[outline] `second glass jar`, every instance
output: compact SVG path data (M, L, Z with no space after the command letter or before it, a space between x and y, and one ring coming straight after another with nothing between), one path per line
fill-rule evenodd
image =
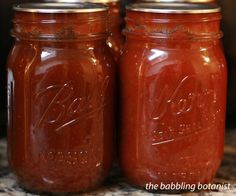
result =
M121 17L121 9L120 0L44 0L48 2L67 3L78 3L83 2L100 3L105 5L108 6L109 10L109 17L108 21L109 25L109 31L110 35L108 36L107 43L113 56L113 57L117 64L121 55L124 42L124 38L121 32L122 24L123 26L123 21Z
M120 153L122 169L132 184L145 188L148 183L157 184L186 183L190 184L205 183L211 183L220 165L223 156L225 123L226 87L227 75L226 64L220 40L222 34L220 30L220 8L214 4L197 4L181 3L177 4L159 3L139 3L127 6L126 27L125 33L127 39L121 59L121 122L121 138Z

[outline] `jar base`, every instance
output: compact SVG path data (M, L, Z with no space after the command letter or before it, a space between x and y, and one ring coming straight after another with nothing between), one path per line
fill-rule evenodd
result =
M79 194L91 192L95 190L103 184L103 183L98 184L92 187L86 188L88 189L80 190L64 191L55 191L57 190L53 191L53 190L51 191L45 190L38 188L39 189L32 188L28 186L24 185L26 184L19 183L19 186L28 193L40 195L48 195L52 194L56 196L65 196L65 194Z

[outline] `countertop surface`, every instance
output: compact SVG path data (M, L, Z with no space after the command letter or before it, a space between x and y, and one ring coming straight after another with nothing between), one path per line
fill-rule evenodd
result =
M225 190L221 190L213 192L186 193L181 195L194 196L200 195L213 196L236 196L236 130L232 131L228 131L226 136L225 153L223 162L221 167L215 179L214 183L226 183L230 184L230 188ZM141 190L134 188L127 183L120 173L119 168L115 167L106 181L102 187L97 190L93 192L82 194L80 195L87 196L124 196L128 195L135 196L151 196L159 194L150 193L144 190ZM36 196L37 194L28 193L21 188L18 184L13 174L9 170L7 162L6 151L6 140L0 140L0 196Z

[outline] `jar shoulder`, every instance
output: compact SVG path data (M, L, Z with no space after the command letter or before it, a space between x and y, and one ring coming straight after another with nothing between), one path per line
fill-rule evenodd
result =
M25 69L29 70L36 69L42 69L46 70L58 69L58 67L71 70L75 69L79 69L81 67L97 67L101 67L103 71L108 71L114 68L114 63L107 47L107 46L102 47L88 46L90 45L84 46L73 44L54 44L30 43L28 42L24 43L16 42L12 49L8 59L8 67L14 70L18 69L25 72Z
M125 70L128 67L136 68L136 70L140 72L140 67L143 67L143 70L152 70L156 72L156 73L161 72L164 70L175 71L180 71L199 72L207 72L205 71L214 72L219 71L226 68L226 62L224 54L220 43L210 45L208 44L199 44L187 45L184 47L180 44L178 48L177 44L175 47L166 46L162 46L157 44L139 43L132 43L130 44L126 43L121 60L121 65Z

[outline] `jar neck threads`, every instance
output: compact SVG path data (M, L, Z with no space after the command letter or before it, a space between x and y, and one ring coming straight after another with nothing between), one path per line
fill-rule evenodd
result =
M23 3L23 11L17 9L21 9L16 6L15 10L14 21L13 19L14 26L12 31L12 35L20 39L47 40L56 40L61 41L65 40L70 41L68 40L90 39L94 38L95 39L103 38L108 36L108 11L104 6L97 8L91 8L82 9L78 8L78 10L72 8L68 9L67 7L72 5L65 4L65 9L60 7L56 4L48 4L49 6L53 6L54 10L49 8L47 8L47 4L32 4L33 9L28 8L30 5L25 6L25 8ZM93 6L93 4L80 4L81 8L83 6Z
M167 14L147 13L143 12L141 13L133 11L127 11L126 22L126 28L123 32L128 36L132 36L149 37L161 39L180 39L184 40L205 39L218 39L222 37L222 33L220 30L220 23L221 15L220 13L200 14Z

